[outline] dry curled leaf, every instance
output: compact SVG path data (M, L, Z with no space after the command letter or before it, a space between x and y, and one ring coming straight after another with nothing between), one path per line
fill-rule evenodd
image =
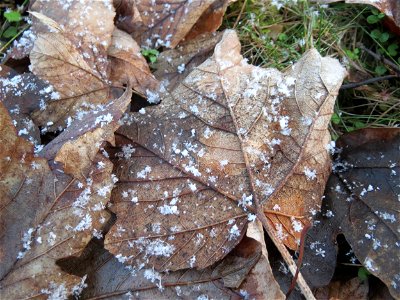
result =
M308 216L312 210L318 208L330 167L329 155L325 147L330 140L327 128L332 111L336 93L346 72L336 60L320 57L316 50L311 50L284 75L274 69L264 69L248 65L240 54L240 44L234 31L226 31L221 41L215 48L214 56L195 69L159 106L144 108L141 112L128 114L118 132L121 151L114 161L116 172L120 180L112 194L111 209L118 217L116 224L106 236L105 247L133 267L137 267L143 263L158 270L176 270L191 267L204 268L223 258L240 240L249 221L263 204L272 208L279 204L281 209L279 218L270 213L272 222L283 229L276 234L288 233L281 241L294 247L303 222L308 222L307 218L299 219L295 216Z
M211 30L215 31L219 26L222 19L219 13L225 11L228 1L217 0L171 1L154 1L146 0L142 1L126 0L113 0L117 11L117 17L116 26L121 29L131 34L141 47L157 48L163 46L174 48L181 41L185 38L195 24L199 21L203 14L207 13L205 17L208 21L215 15L209 9L218 9L217 15L220 18L213 22L213 26L199 26L193 36L206 32L205 30Z
M0 146L0 226L2 234L0 238L0 299L20 299L32 297L59 297L64 298L80 290L83 284L81 278L61 272L56 263L58 259L72 255L77 255L82 251L93 235L101 235L102 224L110 215L103 209L109 198L113 183L111 174L112 168L110 161L99 155L94 160L86 181L81 183L65 174L53 164L49 166L45 159L33 156L33 145L17 136L6 109L0 102L0 133L2 137L2 142Z
M156 93L159 89L159 83L151 72L149 67L145 59L140 52L140 48L130 35L116 28L113 33L111 45L108 50L111 65L110 80L115 84L123 85L128 81L136 91L146 96L152 93Z
M254 267L250 272L240 287L242 290L247 291L247 297L250 299L270 299L281 300L285 299L285 296L281 290L280 286L274 277L268 258L268 253L264 238L264 231L261 223L259 221L248 224L246 236L254 239L260 243L262 248L262 256Z

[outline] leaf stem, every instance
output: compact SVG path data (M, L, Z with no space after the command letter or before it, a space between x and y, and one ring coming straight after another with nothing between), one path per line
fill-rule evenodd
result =
M261 222L264 228L275 245L281 254L289 269L293 276L296 276L297 270L297 266L291 255L280 239L275 235L275 231L271 225L268 221L263 212L263 211L257 213L257 217ZM308 300L316 300L309 286L300 272L298 274L297 283L300 289L304 296Z

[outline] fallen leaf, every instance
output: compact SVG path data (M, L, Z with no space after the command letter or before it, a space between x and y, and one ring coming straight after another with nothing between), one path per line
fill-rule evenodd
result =
M86 182L80 183L76 180L64 174L62 170L48 164L45 159L33 156L33 145L17 136L10 117L1 102L0 105L0 132L2 139L0 146L0 227L2 233L0 237L0 299L23 299L33 297L59 297L64 298L79 291L83 288L83 283L81 278L61 272L55 263L58 259L73 255L79 255L93 235L101 235L102 224L110 215L103 209L109 198L113 183L111 174L112 168L110 161L99 155L94 159L91 171L88 175Z
M40 132L38 127L33 122L30 115L34 110L40 109L42 103L46 101L45 99L50 99L51 95L52 87L47 84L34 75L30 73L19 74L12 69L6 66L1 66L0 77L0 101L4 104L13 120L13 123L17 130L18 135L25 137L31 141L36 146L41 144Z
M92 166L92 162L103 142L108 142L114 145L114 133L120 126L118 122L130 103L132 94L131 88L129 85L123 95L117 99L111 101L105 105L96 108L84 115L82 119L77 119L58 136L47 145L42 151L42 155L49 160L54 157L54 161L59 162L63 164L63 170L77 179L84 180Z
M84 58L84 52L79 51L78 49L66 35L61 33L48 33L39 35L30 54L32 72L43 80L49 81L55 89L53 97L50 102L46 103L45 109L37 111L33 114L33 118L36 124L43 125L51 121L53 125L49 126L49 130L57 129L59 126L64 127L68 117L74 117L79 110L88 110L91 104L105 104L109 99L109 86L106 79L97 69L95 64L89 64Z
M221 25L227 8L231 4L237 0L216 0L211 4L205 12L204 12L185 37L184 40L187 41L191 40L204 33L212 33L216 32Z
M326 253L335 250L333 243L337 233L342 232L354 251L355 255L368 271L383 281L388 287L391 294L398 299L400 295L400 277L398 268L399 218L399 201L400 189L398 177L400 170L399 162L400 130L396 128L386 129L364 129L344 136L338 140L338 147L343 149L335 164L335 170L328 182L326 192L326 205L325 216L329 216L329 225L322 223L316 226L332 226L325 237L321 237L313 244L319 249L319 253Z
M203 14L207 14L207 19L214 16L208 9L212 7L226 7L228 1L218 0L171 1L167 2L163 1L153 1L147 0L138 2L133 0L114 0L114 6L116 7L117 15L116 26L132 35L141 47L156 48L163 46L170 48L176 47L180 41L182 41L192 28L200 19ZM210 28L197 28L196 35L200 34L205 32L199 30L216 30L217 24L213 24Z
M331 282L328 286L324 288L320 288L316 290L315 295L316 299L356 299L360 300L364 299L366 300L371 298L368 297L369 289L368 281L362 281L358 278L354 278L345 282L337 281Z
M191 267L204 268L223 258L241 240L248 222L258 211L255 207L265 204L272 209L279 204L282 210L274 214L268 212L270 218L276 227L282 226L282 231L288 236L281 241L293 247L297 247L296 240L311 210L318 208L330 168L330 158L325 146L331 141L327 129L330 119L336 94L345 75L345 70L336 60L320 57L316 50L311 50L285 74L273 69L264 69L248 65L240 54L240 44L234 31L226 31L221 41L215 48L214 56L198 67L158 106L145 108L141 112L128 114L124 119L125 125L118 130L119 139L117 143L122 150L114 161L116 173L120 180L112 194L111 209L117 216L117 223L106 236L105 247L116 256L124 258L125 263L134 266L142 265L153 266L157 271L182 269Z
M113 83L121 85L126 84L126 82L130 82L133 88L138 92L145 96L156 93L160 90L159 83L152 73L145 59L140 52L140 48L130 35L120 30L116 29L113 32L111 45L108 50L108 53L110 57L111 66L110 79Z
M225 259L203 270L188 269L169 273L160 273L151 268L146 268L138 270L125 266L123 258L114 256L104 249L100 242L91 242L85 254L77 258L70 258L62 263L64 267L72 270L80 276L88 273L88 286L83 292L82 297L86 299L95 298L119 299L123 297L134 296L140 299L157 299L164 298L173 299L180 297L194 299L202 296L211 299L232 299L232 297L240 299L240 292L234 292L261 256L261 248L259 243L252 239L246 237Z
M257 222L252 222L248 225L246 236L254 239L260 243L262 248L262 255L258 262L252 269L240 287L241 291L246 291L246 295L248 299L286 299L285 295L282 292L278 283L275 279L268 259L267 249L264 238L264 231L261 224L258 220Z
M197 37L187 42L182 42L174 49L163 51L158 57L156 63L151 66L155 69L154 74L158 80L162 82L163 86L170 91L174 90L178 84L182 82L193 69L201 64L212 55L215 47L222 37L222 33L218 32L219 33L207 33Z

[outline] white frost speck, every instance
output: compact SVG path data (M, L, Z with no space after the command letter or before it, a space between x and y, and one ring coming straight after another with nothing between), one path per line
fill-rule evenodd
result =
M304 171L303 171L307 178L307 180L312 180L316 179L316 170L312 169L307 168L309 167L304 167Z

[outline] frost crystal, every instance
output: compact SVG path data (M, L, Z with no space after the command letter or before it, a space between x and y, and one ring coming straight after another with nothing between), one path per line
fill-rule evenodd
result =
M306 175L307 179L308 180L312 180L316 179L316 170L310 169L308 167L304 167L304 174Z
M139 178L143 178L144 180L151 171L153 169L149 166L145 166L145 167L142 171L138 172L137 173L137 177Z
M106 115L102 115L97 117L95 121L95 125L100 124L101 127L103 127L103 126L108 124L112 122L113 118L111 114L109 113Z
M234 224L231 228L229 232L229 241L234 240L232 239L237 239L240 235L240 231L236 224Z
M172 206L165 204L163 206L159 207L158 208L161 214L166 215L171 215L173 214L178 215L179 213L177 206L174 205Z

